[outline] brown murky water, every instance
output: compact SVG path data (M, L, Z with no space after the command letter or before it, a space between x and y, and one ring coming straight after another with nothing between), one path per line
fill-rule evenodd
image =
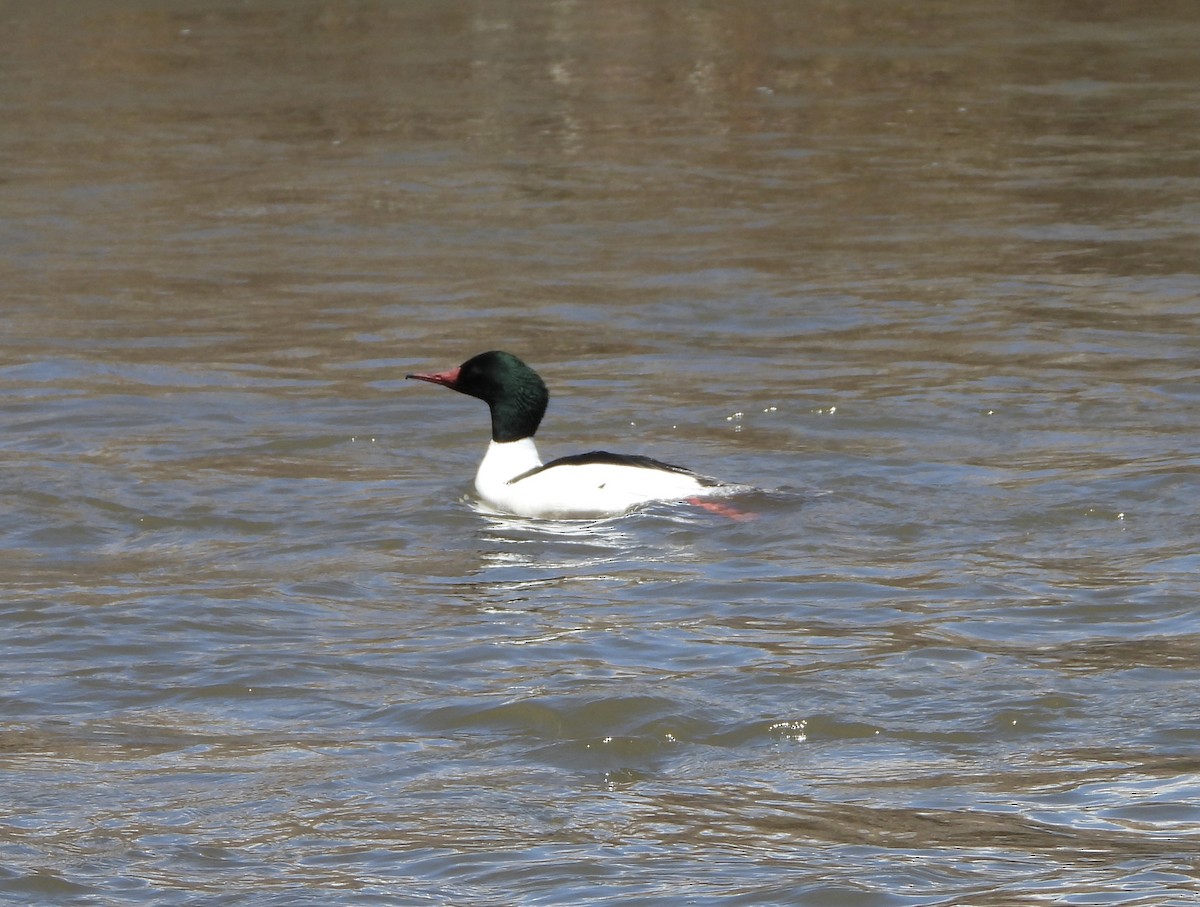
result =
M1200 8L1192 3L446 3L168 2L0 4L0 455L3 459L0 733L0 902L19 904L888 904L1192 903L1200 889L1200 665L1197 381L1200 358ZM749 522L668 506L600 524L553 525L485 518L469 506L470 480L488 433L478 402L401 380L408 370L451 366L484 348L510 348L543 372L554 398L540 441L549 455L601 446L651 454L760 487Z

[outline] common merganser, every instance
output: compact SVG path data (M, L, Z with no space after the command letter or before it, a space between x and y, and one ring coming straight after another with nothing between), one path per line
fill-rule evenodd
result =
M565 457L543 464L533 439L547 408L549 395L541 376L517 357L504 351L490 351L474 356L456 368L441 372L407 374L407 378L430 382L483 400L489 405L493 436L475 477L475 488L484 505L495 511L524 517L577 519L620 515L639 505L659 501L681 501L748 490L746 486L731 485L649 457L596 451Z

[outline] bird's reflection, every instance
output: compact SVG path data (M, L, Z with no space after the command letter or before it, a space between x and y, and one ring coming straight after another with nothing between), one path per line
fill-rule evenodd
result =
M692 560L692 546L688 540L697 519L688 515L685 507L657 506L619 517L596 520L540 520L499 515L473 505L483 521L478 533L480 562L477 577L506 585L542 585L569 580L598 580L657 572L655 566Z

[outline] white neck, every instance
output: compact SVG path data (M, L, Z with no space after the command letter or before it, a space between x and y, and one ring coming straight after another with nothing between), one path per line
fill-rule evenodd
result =
M500 496L504 487L512 479L542 464L533 437L510 442L491 441L477 472L475 480L476 490L485 501L494 501Z

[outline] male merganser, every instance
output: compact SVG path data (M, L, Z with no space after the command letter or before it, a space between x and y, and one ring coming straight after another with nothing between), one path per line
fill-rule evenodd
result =
M475 477L475 488L484 505L496 511L525 517L578 519L616 516L647 502L686 500L746 490L746 486L731 485L648 457L596 451L564 457L543 465L533 439L548 405L549 394L540 376L516 356L502 351L488 351L475 356L458 367L443 372L409 374L405 377L438 384L485 401L491 410L492 439Z

